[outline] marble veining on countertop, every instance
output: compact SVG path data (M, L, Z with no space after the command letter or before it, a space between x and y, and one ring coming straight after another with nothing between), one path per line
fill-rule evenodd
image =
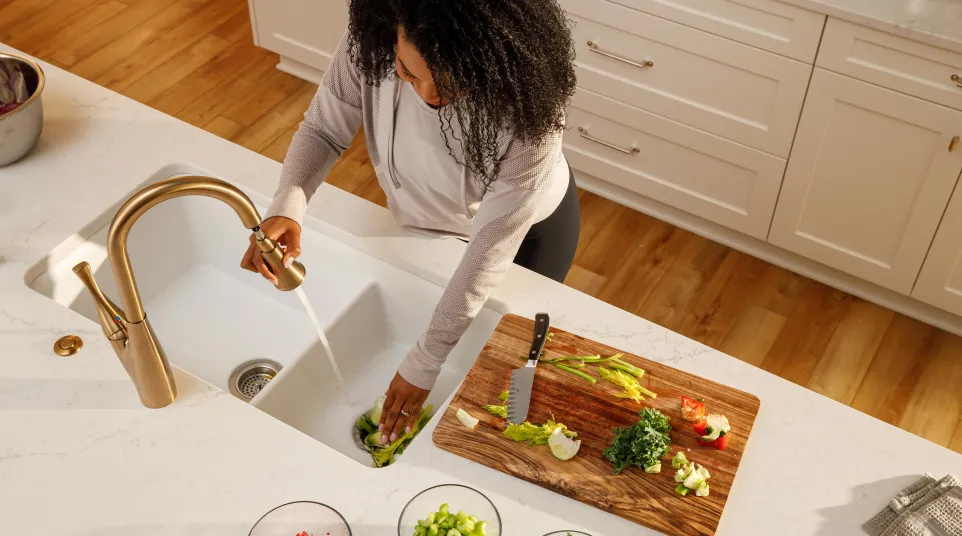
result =
M780 0L787 3L870 27L952 50L962 53L962 0Z

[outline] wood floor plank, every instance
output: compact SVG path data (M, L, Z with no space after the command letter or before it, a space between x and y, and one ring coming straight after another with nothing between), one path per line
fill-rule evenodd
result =
M283 162L289 147L292 139L298 128L298 124L295 124L277 138L265 149L261 153L261 154L279 162Z
M959 423L958 423L952 439L947 447L961 454L962 454L962 419L960 419Z
M764 361L781 332L788 318L762 307L749 303L736 320L734 324L719 346L719 350L738 359L753 365L760 367Z
M277 62L277 57L273 55L266 55L255 59L253 63L247 66L243 77L235 72L233 77L217 84L205 93L195 98L182 110L176 114L178 118L196 126L202 126L218 116L223 114L231 107L248 100L257 87L272 73Z
M56 50L52 57L59 64L69 68L72 73L89 79L93 79L115 63L134 53L142 44L155 36L157 32L163 29L163 23L172 18L190 13L189 5L183 7L169 0L140 0L96 27L94 31L86 32L73 41ZM115 46L111 46L126 36L123 42Z
M648 216L625 207L617 206L611 216L605 220L601 228L590 241L580 256L576 256L576 264L589 271L611 280L614 275L639 243L643 241L646 233L651 227L655 220Z
M87 10L82 11L69 18L64 26L54 34L48 35L38 42L31 44L31 53L38 57L59 66L64 67L53 56L55 52L63 49L70 43L93 31L128 7L125 3L115 0L108 0L99 2Z
M39 10L30 17L19 24L9 25L0 31L0 41L32 55L41 45L47 37L56 35L65 25L69 24L74 15L87 9L98 0L74 0L65 6L59 3L50 4ZM5 14L0 20L6 19Z
M823 395L845 404L851 404L866 373L881 344L884 337L895 316L891 310L861 299L855 298L834 332L808 383L808 388Z
M191 46L150 71L123 91L126 96L143 103L151 102L215 57L231 44L225 40L213 35L205 35Z
M580 210L580 235L575 257L575 264L580 266L579 262L587 246L593 242L607 222L611 219L619 208L617 204L596 194L581 190L579 194Z
M274 69L264 74L263 78L256 86L257 90L245 95L243 100L236 103L223 114L234 121L247 126L251 126L265 114L293 94L306 88L317 87L308 82L278 70Z
M578 290L593 297L597 297L608 282L604 277L593 273L574 264L570 269L564 282L565 285Z
M218 116L202 127L204 130L224 139L231 140L245 129L245 127L222 116Z
M163 93L151 100L149 104L156 109L195 124L210 120L205 113L230 98L232 84L235 80L246 81L253 85L249 72L259 73L276 64L276 57L248 42L240 40L232 43L229 47ZM202 105L181 115L187 108L199 100ZM212 111L215 115L225 109Z
M241 10L226 21L212 30L209 35L213 35L232 43L246 38L253 45L250 11L246 10Z
M777 266L771 264L760 282L753 297L754 304L786 317L790 316L798 303L810 281L804 277Z
M738 319L755 287L769 267L768 263L736 250L729 250L723 262L715 272L678 329L680 333L711 347L718 348Z
M618 271L611 277L599 296L605 302L631 312L646 301L651 293L667 272L693 234L661 221L653 220L651 227L643 238L641 244L633 249Z
M19 26L29 21L48 6L54 4L57 0L14 0L3 7L2 17L0 17L0 32L6 32Z
M962 398L958 395L962 387L962 367L959 362L962 357L962 338L941 331L934 354L928 362L917 383L903 415L899 422L900 427L940 445L949 446L962 415Z
M215 36L207 36L208 33L228 20L237 13L246 9L246 5L240 4L235 0L206 0L204 7L190 14L174 25L169 26L154 39L145 44L138 52L127 57L96 78L97 83L114 91L123 92L136 82L150 73L169 60L201 39L209 39L213 42L219 42L222 46L225 41Z
M662 278L642 305L635 309L635 313L644 318L672 330L677 329L712 276L722 263L730 248L694 234L688 241L678 258L672 265L670 272Z
M839 322L847 313L852 297L846 293L811 281L789 317L778 338L762 364L762 368L792 382L802 386L807 385L823 354Z
M309 106L317 91L317 87L311 84L303 84L294 92L280 102L240 134L233 139L236 143L256 152L260 152L270 146L273 141L297 124L302 120L304 112Z
M940 333L938 329L903 315L896 315L891 324L851 404L854 408L894 425L898 426L921 375L937 347L937 343Z

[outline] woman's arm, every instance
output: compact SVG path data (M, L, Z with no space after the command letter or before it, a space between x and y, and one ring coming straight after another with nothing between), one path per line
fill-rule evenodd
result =
M406 381L422 389L431 389L449 352L457 343L493 290L500 283L518 250L536 215L540 201L544 198L552 169L562 161L560 148L561 138L559 133L537 146L518 144L509 150L502 162L502 172L494 183L492 191L485 195L474 221L474 227L471 240L452 278L448 284L435 310L428 328L415 347L410 350L398 371Z
M300 223L306 210L307 204L343 151L349 147L362 125L362 82L349 57L346 33L342 39L318 90L293 138L285 158L279 185L266 217L282 216Z

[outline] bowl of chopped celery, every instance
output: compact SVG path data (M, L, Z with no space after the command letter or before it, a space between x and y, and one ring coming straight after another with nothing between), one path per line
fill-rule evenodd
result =
M429 488L421 492L409 501L402 512L398 524L398 536L501 536L501 519L497 509L489 498L480 492L470 487L457 484L446 484Z
M257 521L250 531L249 536L351 536L352 532L344 517L334 509L324 504L310 501L297 501L278 506L271 510Z

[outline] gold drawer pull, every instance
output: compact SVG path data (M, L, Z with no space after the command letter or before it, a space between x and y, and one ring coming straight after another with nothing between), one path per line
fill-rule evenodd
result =
M958 87L962 87L962 76L961 78L959 74L954 74L950 77L953 82L955 82Z
M640 152L640 148L633 147L626 149L594 137L588 134L588 131L583 127L578 127L578 131L582 137L588 140L629 155Z
M591 51L610 58L641 68L649 68L654 66L653 62L649 60L645 60L644 62L640 63L624 58L598 48L597 44L592 41L587 41L587 45Z
M954 136L950 142L949 148L949 152L955 152L959 143L960 139L960 137L958 136Z

